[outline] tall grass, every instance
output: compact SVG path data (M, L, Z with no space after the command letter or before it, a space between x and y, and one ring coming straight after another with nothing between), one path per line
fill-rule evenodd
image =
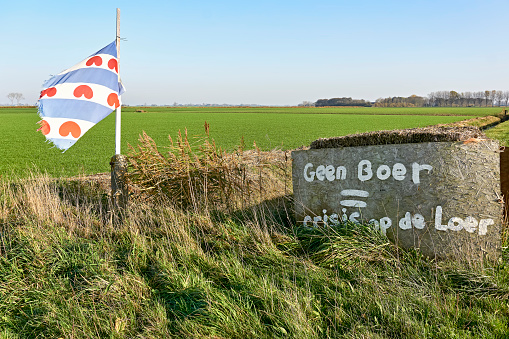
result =
M505 247L498 263L482 268L430 260L412 251L403 251L369 226L348 224L333 228L302 228L295 225L289 206L289 171L281 171L281 165L265 166L261 173L257 162L246 162L246 171L263 174L271 170L278 174L260 181L262 194L233 195L229 200L195 199L185 205L171 193L145 195L140 184L131 199L124 223L116 226L112 221L107 192L96 182L86 178L58 179L39 174L26 179L0 181L0 338L377 338L506 338L509 334L509 253ZM266 154L265 162L282 161L284 154L279 158ZM207 153L196 156L194 148L189 159L195 162ZM233 199L244 199L240 205Z

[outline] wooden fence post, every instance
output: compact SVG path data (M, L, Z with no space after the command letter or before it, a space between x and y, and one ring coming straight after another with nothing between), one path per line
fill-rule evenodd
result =
M110 162L111 170L111 196L113 208L119 212L124 213L127 207L128 197L127 172L127 166L128 164L126 156L121 154L117 154L112 157Z

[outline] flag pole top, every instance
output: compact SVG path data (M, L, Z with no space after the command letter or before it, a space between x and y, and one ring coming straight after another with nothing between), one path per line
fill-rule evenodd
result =
M120 34L120 8L116 8L116 40L117 56L117 60L119 57L119 52Z
M121 154L121 105L116 109L115 118L115 154ZM119 80L120 78L120 8L116 8L116 41L117 61L119 66L118 70Z

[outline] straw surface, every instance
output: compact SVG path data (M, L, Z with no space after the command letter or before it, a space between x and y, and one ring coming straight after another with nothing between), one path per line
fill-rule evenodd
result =
M486 139L485 135L478 127L468 126L456 127L434 126L429 127L395 130L386 130L362 133L330 138L321 138L312 142L309 148L313 149L364 146L373 145L396 144L434 142L465 141L471 139Z

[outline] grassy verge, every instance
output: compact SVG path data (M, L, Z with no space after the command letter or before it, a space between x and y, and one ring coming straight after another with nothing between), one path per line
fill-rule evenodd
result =
M412 252L402 251L372 229L361 225L345 224L338 228L308 229L295 226L288 208L290 196L285 180L271 181L245 199L243 208L228 212L228 206L214 205L209 202L183 209L164 195L146 196L140 193L132 197L123 225L113 225L106 192L95 182L83 179L58 180L38 175L22 181L0 183L0 338L348 338L503 338L509 336L509 254L506 247L499 262L487 267L471 267L430 261Z
M490 138L496 139L500 141L501 145L508 146L509 146L509 121L506 121L486 131L485 134Z

